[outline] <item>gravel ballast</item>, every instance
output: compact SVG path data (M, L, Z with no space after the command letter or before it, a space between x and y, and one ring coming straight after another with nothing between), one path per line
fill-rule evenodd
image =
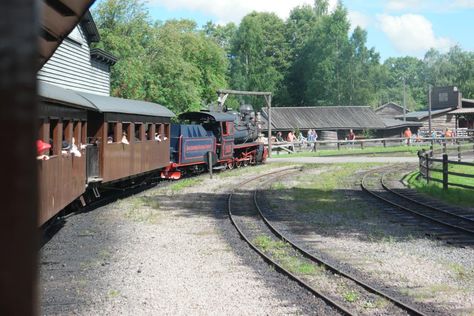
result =
M190 180L192 186L174 190L170 188L153 189L93 211L68 217L62 228L42 249L40 264L41 313L47 315L73 314L142 315L236 315L336 314L333 310L291 281L283 277L265 263L240 240L225 214L226 198L225 191L237 178L215 175L218 179L210 180L206 175ZM249 170L235 172L249 174Z

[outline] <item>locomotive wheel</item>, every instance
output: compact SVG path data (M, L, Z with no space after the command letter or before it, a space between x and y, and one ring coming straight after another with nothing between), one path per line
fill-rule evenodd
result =
M242 167L242 161L237 161L236 164L237 169L238 168Z
M234 163L233 162L229 162L228 164L227 162L227 167L230 171L231 170L234 168Z

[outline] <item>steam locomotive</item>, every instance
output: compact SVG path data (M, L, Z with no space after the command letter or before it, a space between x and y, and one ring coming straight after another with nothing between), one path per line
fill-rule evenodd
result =
M171 125L171 141L170 146L171 164L164 169L161 174L162 178L179 179L182 175L202 172L211 167L215 169L230 169L264 161L267 157L267 153L263 143L257 141L259 134L259 123L251 105L244 105L240 107L240 111L218 112L205 111L184 113L179 116L180 120L187 124Z
M239 111L207 111L182 113L179 117L183 124L171 124L172 112L163 106L148 102L108 97L73 91L40 82L39 87L40 106L39 111L38 145L39 221L38 225L43 225L68 206L74 204L84 206L99 198L104 189L144 181L157 175L165 179L179 179L185 175L199 173L210 169L228 169L264 162L267 156L266 148L258 139L260 124L251 106L242 106Z

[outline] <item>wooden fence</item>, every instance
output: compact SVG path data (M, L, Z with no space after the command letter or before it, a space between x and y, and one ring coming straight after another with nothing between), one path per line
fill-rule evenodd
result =
M357 148L364 149L368 147L385 147L405 145L411 146L415 145L420 146L431 146L432 150L436 145L443 146L445 151L449 150L450 147L457 146L463 142L473 141L473 137L467 136L463 137L455 137L447 139L443 138L425 138L411 139L407 142L407 138L386 138L350 140L332 140L308 142L309 141L279 142L272 142L272 151L292 153L306 151L316 151L324 149L328 149L339 150L347 148Z
M466 151L461 149L466 148L466 145L462 146L460 145L456 146L457 156L457 160L450 160L447 151L445 143L442 149L441 147L441 158L439 158L439 150L428 150L430 151L421 150L418 152L419 164L419 170L420 176L426 179L427 183L433 182L442 183L444 190L448 190L449 186L465 188L466 189L474 189L474 186L465 184L457 183L450 181L449 175L469 179L474 179L474 174L462 173L451 171L449 171L450 166L465 166L474 167L474 163L462 161L463 157L469 154L472 160L472 154L474 154L474 147L473 149L469 143L469 147ZM442 180L432 176L434 171L442 174Z

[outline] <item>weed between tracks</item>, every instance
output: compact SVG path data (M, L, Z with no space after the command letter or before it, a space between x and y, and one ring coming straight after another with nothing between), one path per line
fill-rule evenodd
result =
M275 241L269 237L265 235L261 235L254 238L253 242L258 248L279 262L284 268L293 273L301 275L314 275L322 272L325 270L324 267L318 266L314 264L308 262L303 258L290 253L293 251L290 245L282 241Z

